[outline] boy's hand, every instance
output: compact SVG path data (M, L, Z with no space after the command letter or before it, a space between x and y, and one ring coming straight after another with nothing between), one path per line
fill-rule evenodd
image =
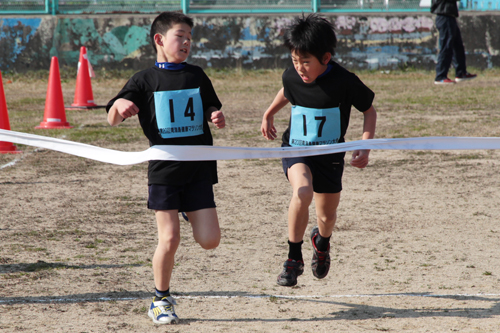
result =
M261 132L264 137L268 140L274 140L277 136L277 132L275 127L274 126L274 117L267 117L269 118L264 117L262 121L261 128Z
M139 109L133 102L126 99L121 98L115 101L113 106L115 106L117 111L121 117L125 119L133 116L139 113Z
M139 109L133 102L126 99L120 98L115 101L112 106L109 110L108 117L108 122L111 126L115 126L121 123L125 119L135 115L139 112Z
M355 150L354 152L353 150L352 158L350 164L355 167L360 168L365 168L368 164L369 160L369 156L370 150Z
M225 127L225 118L222 112L218 110L211 113L211 120L214 125L218 128L221 129Z

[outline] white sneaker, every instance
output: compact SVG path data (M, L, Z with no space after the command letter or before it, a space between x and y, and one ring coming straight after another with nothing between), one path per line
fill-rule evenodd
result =
M179 322L179 319L175 313L174 306L176 303L174 299L170 296L168 296L163 298L159 301L153 301L148 312L148 316L152 319L154 323L159 324L174 324Z

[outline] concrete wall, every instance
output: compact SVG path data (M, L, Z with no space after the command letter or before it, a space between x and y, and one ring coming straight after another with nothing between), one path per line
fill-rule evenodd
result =
M0 70L21 72L50 68L50 56L58 56L61 66L77 66L80 46L87 46L90 61L95 68L124 68L143 69L154 63L155 55L149 43L149 28L154 15L113 16L98 15L85 17L65 16L23 17L0 17ZM336 15L327 16L336 27L338 41L336 60L349 69L391 69L407 66L429 69L435 68L438 40L438 34L434 24L434 17L427 13L404 13L406 14ZM291 64L288 50L282 46L282 36L284 29L293 19L294 15L212 16L193 15L195 22L192 51L188 61L203 67L226 68L240 67L252 69L265 68L283 68ZM485 13L462 12L459 20L467 55L467 66L484 69L500 66L500 13L491 12Z

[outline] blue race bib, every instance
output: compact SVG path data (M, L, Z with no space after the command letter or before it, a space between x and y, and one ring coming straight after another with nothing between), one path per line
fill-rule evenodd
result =
M154 99L157 124L161 137L165 139L194 136L203 134L203 106L200 93L198 88L194 89L188 89L172 91L162 91L154 92Z
M292 146L303 146L337 144L341 134L341 124L340 109L337 107L334 108L320 109L309 108L300 106L292 106L291 113L290 135L289 144Z

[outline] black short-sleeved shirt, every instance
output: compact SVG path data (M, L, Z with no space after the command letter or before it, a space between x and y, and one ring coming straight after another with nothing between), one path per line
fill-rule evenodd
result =
M332 60L329 64L332 69L324 75L319 77L312 83L304 83L296 71L293 67L289 68L284 72L282 77L285 96L293 106L298 106L306 108L319 109L323 109L338 108L340 115L338 133L333 143L338 142L345 142L344 137L349 124L350 113L352 105L361 112L367 111L372 105L375 94L354 74L350 72ZM291 116L289 126L282 136L283 146L290 146L290 129L292 118ZM321 125L321 119L314 121L314 124Z
M213 145L213 140L205 112L210 106L220 109L222 105L217 96L210 80L201 68L187 63L183 69L171 70L152 67L137 73L127 82L123 88L107 105L107 112L118 98L122 98L132 101L139 109L138 118L144 133L149 140L150 146L157 145ZM148 184L173 185L177 186L201 180L208 179L214 184L218 181L217 176L216 161L166 161L155 160L149 161L148 174ZM190 120L196 119L196 126L190 126ZM188 95L187 91L195 95Z

